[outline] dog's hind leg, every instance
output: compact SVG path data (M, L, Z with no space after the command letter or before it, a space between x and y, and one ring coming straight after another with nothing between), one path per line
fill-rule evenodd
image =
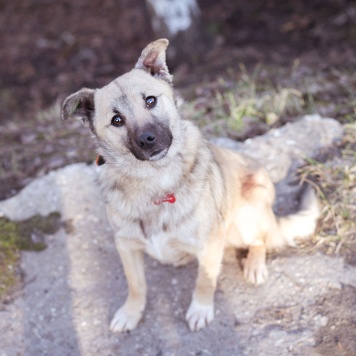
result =
M266 263L266 238L268 234L272 234L276 232L275 224L275 218L272 209L267 206L247 204L242 208L240 209L236 218L236 224L239 234L244 246L248 247L249 251L246 259L243 263L243 274L245 279L249 282L256 285L264 283L268 277L268 273ZM237 244L236 247L240 247Z
M243 264L243 273L245 279L253 284L258 285L264 283L268 275L268 271L266 265L266 247L263 243L250 246L247 257Z
M223 244L223 239L217 236L216 240L208 242L198 254L197 258L199 263L197 280L191 303L186 314L186 319L192 331L197 331L208 325L214 318L214 296L217 280L220 270L224 247Z
M116 244L122 263L127 281L128 289L128 295L125 303L115 314L111 322L110 327L111 331L116 332L123 332L135 329L142 317L146 302L146 284L144 270L144 264L142 251L133 249L125 245L123 247L120 242Z

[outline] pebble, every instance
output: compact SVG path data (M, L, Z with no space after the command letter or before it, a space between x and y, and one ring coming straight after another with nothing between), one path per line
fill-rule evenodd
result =
M340 283L336 281L332 281L328 283L328 287L332 289L334 289L341 290L342 286L341 283Z
M326 316L320 315L322 314L318 314L313 318L317 326L326 326L328 322L328 317Z

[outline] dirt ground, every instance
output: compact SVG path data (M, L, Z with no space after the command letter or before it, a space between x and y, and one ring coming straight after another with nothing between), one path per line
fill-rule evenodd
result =
M65 96L82 87L100 87L132 67L143 47L154 38L143 0L59 1L42 0L6 1L0 0L0 173L0 200L13 196L34 179L54 170L75 162L91 162L95 156L95 149L89 133L76 122L62 122L59 118L59 105ZM215 112L212 102L216 99L215 92L229 89L230 82L244 79L243 64L252 77L257 65L261 65L263 81L257 81L262 91L268 82L267 88L292 87L301 91L303 98L325 117L333 117L342 123L355 122L356 92L356 3L351 0L315 0L307 2L269 0L262 2L224 0L218 1L200 1L203 25L213 41L197 64L175 63L170 66L175 76L175 84L185 99L194 102L193 110L208 115ZM298 305L280 310L271 301L258 315L258 300L254 316L240 320L239 314L231 313L231 318L222 322L229 331L252 324L251 332L245 340L252 343L257 339L261 341L267 335L277 342L293 335L307 343L309 316L315 316L312 328L317 329L313 350L320 355L352 355L356 348L355 289L351 284L340 282L326 294L313 294L309 305L298 299ZM333 274L328 264L338 269L334 282L354 269L351 264L336 265L323 254L315 257L314 252L304 250L309 266L313 267L313 258L319 259L328 273ZM286 112L273 126L254 125L241 136L234 134L229 136L241 140L263 133L270 128L292 120L297 114ZM139 331L120 339L132 345L132 353L143 354L139 340ZM249 354L249 344L233 344L235 333L226 335L226 342L230 342L234 354ZM221 300L231 292L227 277L217 297ZM273 268L278 285L278 269L288 263L288 253ZM159 316L164 322L172 326L172 319L167 319L169 303L164 302L165 311ZM66 291L72 287L65 281L68 270L58 271ZM100 331L109 345L116 345L112 336L107 336L104 325ZM194 350L180 349L188 354L205 355L205 348ZM30 253L20 266L25 270L32 267ZM280 329L277 320L290 320L290 329ZM164 347L144 351L149 355L162 355ZM2 309L6 310L19 301L14 295ZM106 242L102 254L112 254L110 242ZM175 340L173 327L169 338L160 340L161 344ZM168 269L164 278L173 281L173 269ZM232 273L233 259L228 259L227 276ZM111 309L115 299L112 292L105 290L111 304ZM110 276L108 284L101 287L110 289L116 277ZM179 302L187 303L188 293L177 297ZM28 312L28 331L33 325L32 314ZM243 287L243 293L253 296L254 290ZM86 316L78 316L78 323L87 322ZM236 308L244 308L248 302L244 299ZM101 305L95 313L105 309L107 314L108 305ZM161 289L159 273L154 282ZM55 312L50 312L48 319L55 320ZM151 270L156 271L155 263L149 262ZM304 354L300 349L290 354ZM40 263L40 254L36 254L35 260ZM269 326L261 332L261 324ZM80 354L79 346L72 354ZM211 343L211 350L220 353ZM36 355L35 346L29 354ZM350 249L356 253L356 248L353 244ZM162 294L168 300L173 296ZM179 323L185 323L181 314ZM310 105L302 109L309 112ZM68 320L69 330L74 329ZM263 350L253 350L263 355ZM75 273L81 274L79 266ZM152 319L148 325L155 325ZM183 326L179 333L185 333Z

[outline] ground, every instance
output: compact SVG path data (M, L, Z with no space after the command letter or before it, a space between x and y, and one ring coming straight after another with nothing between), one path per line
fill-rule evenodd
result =
M355 123L356 91L356 35L355 31L356 7L352 0L299 2L286 1L282 4L277 1L260 2L223 0L201 2L203 22L212 40L208 50L193 64L171 63L176 86L187 103L183 108L184 115L196 121L208 137L223 135L241 141L293 121L303 113L319 112L325 117L332 117L344 124ZM89 133L76 122L60 122L59 107L65 96L83 86L99 87L132 67L143 47L154 38L142 0L102 1L55 1L26 1L0 2L0 38L2 45L0 56L0 199L9 198L34 179L58 168L77 162L91 162L95 156L95 149ZM323 309L330 323L319 328L317 353L328 354L328 350L344 352L355 349L353 328L355 319L351 312L348 318L343 317L355 302L353 286L345 285L314 302L312 309L317 313ZM321 185L328 194L337 190L333 182L320 182L320 178L336 175L345 189L341 193L355 190L354 142L344 142L320 156L326 165L315 165L307 172L314 174L313 181ZM304 251L312 257L315 250L331 256L339 253L346 258L347 266L355 265L355 238L354 225L348 225L347 238L343 238L337 228L340 218L349 221L354 215L354 199L350 194L347 201L328 222L327 239L319 239L310 253L307 246ZM270 318L278 319L279 310L271 310ZM11 305L14 297L12 293L5 301ZM27 263L22 263L22 273L26 273ZM300 309L297 314L302 318L304 311Z

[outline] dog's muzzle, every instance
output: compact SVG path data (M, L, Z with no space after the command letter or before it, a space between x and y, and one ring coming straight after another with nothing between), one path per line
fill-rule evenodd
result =
M156 161L163 158L167 153L172 142L173 137L170 129L162 125L154 125L150 124L145 126L141 129L139 129L135 132L133 141L131 145L131 151L137 159L141 160L145 160Z

